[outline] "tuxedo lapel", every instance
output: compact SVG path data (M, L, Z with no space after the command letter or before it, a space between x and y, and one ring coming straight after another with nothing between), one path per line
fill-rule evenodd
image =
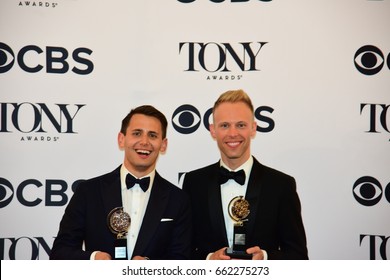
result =
M220 239L224 240L224 244L228 245L228 241L226 233L226 228L223 213L221 195L221 189L218 178L219 174L219 167L220 165L218 161L212 168L210 174L208 192L208 206L210 217L211 225L213 228L212 232L216 232Z
M254 162L252 168L249 179L246 193L245 198L249 202L250 208L250 213L248 217L247 230L248 235L254 230L255 222L259 210L258 208L261 190L262 188L262 178L263 169L261 164L254 158Z
M135 246L134 250L133 255L143 255L150 241L155 234L158 227L161 221L162 216L167 206L169 195L168 191L166 190L166 186L160 175L156 172L150 196L149 200L142 223Z
M101 198L103 201L104 207L106 211L107 215L113 209L117 207L122 207L121 189L120 176L120 167L103 177L101 183Z

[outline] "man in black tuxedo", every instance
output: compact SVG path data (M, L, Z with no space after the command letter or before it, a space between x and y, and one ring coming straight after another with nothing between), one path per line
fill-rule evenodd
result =
M167 127L167 121L164 115L152 106L146 105L135 108L123 119L121 130L118 135L118 145L124 152L124 163L112 172L80 183L66 208L64 215L61 221L59 231L52 248L50 259L106 259L123 258L123 251L126 259L188 259L190 255L191 231L191 220L188 196L183 191L160 176L155 169L158 156L166 151L167 145L166 133ZM130 216L131 222L129 228L126 217L123 212L116 212L125 217L117 224L109 221L109 214L114 209L121 209ZM123 248L123 239L117 239L117 233L122 231L121 224L125 224L127 233L121 256L116 255L115 245L119 242Z
M213 122L210 126L210 133L217 143L222 158L219 162L185 174L183 181L183 190L189 194L192 208L193 238L192 259L207 259L226 260L239 257L226 254L227 247L232 247L234 238L234 224L229 209L234 198L242 196L249 204L249 215L243 220L246 238L244 252L248 253L250 259L308 259L305 232L301 216L301 207L294 178L279 171L262 165L251 155L250 148L251 138L255 137L257 125L254 119L254 111L252 103L247 94L241 90L234 90L223 93L215 103L213 109Z

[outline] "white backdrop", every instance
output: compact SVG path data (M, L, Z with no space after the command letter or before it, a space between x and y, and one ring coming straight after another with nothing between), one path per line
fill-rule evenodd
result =
M242 88L251 96L258 113L259 132L252 146L253 154L264 164L288 173L296 178L311 259L388 259L390 255L390 171L390 94L390 1L346 0L296 1L224 0L164 1L86 0L29 1L1 0L0 5L0 245L1 259L47 259L74 182L109 172L121 164L124 155L118 149L116 141L121 121L130 109L142 104L151 104L163 111L169 120L167 153L160 157L157 170L165 177L177 185L178 174L218 161L217 147L203 123L216 98L225 90Z

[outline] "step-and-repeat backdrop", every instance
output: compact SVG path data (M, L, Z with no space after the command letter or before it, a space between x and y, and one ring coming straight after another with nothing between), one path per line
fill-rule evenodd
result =
M390 0L300 0L294 1L266 0L172 0L166 1L144 0L135 1L121 0L0 0L0 259L47 259L65 208L78 182L111 171L122 163L123 155L117 146L117 136L122 118L133 108L142 104L151 104L163 111L169 120L168 152L160 157L157 170L165 177L177 185L179 174L217 161L219 157L217 146L209 134L210 109L218 96L226 90L242 88L252 97L259 131L252 144L253 154L264 164L278 169L295 177L302 204L302 214L307 234L310 259L389 259L390 252Z

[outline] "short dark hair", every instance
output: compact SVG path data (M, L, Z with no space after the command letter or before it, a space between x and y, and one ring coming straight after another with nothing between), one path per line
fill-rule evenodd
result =
M168 123L166 118L165 115L154 107L150 105L142 105L131 110L126 117L122 120L122 124L120 132L125 135L126 135L126 131L132 117L136 114L140 114L156 118L160 121L162 129L162 139L166 138L167 131L167 127Z

